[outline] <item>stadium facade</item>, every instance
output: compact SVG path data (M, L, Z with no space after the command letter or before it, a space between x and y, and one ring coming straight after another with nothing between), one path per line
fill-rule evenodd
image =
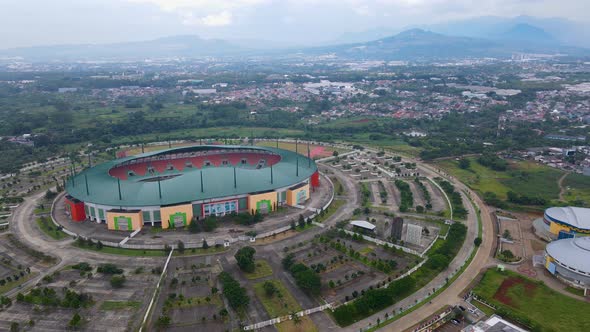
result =
M567 238L572 237L577 234L590 234L590 209L578 207L552 207L545 210L543 221L548 227L551 234L560 238Z
M109 230L136 230L147 224L164 228L175 228L187 226L192 220L197 220L210 216L221 216L234 213L269 213L284 205L295 206L304 204L310 197L311 191L320 184L317 166L312 159L291 151L276 148L252 146L200 145L146 153L114 160L87 169L70 177L66 183L66 195L65 200L66 212L75 223L86 220L107 224Z
M558 240L550 243L546 246L545 253L545 267L550 273L578 286L586 288L590 288L590 237L577 237Z

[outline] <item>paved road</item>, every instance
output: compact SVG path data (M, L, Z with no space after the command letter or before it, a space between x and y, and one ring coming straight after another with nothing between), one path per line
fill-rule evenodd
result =
M59 260L57 264L46 269L31 269L35 272L39 272L39 276L28 281L21 285L22 286L7 293L8 296L15 296L16 294L37 284L44 276L49 275L68 265L80 262L100 263L109 262L115 263L121 266L132 266L140 264L151 265L164 261L165 257L132 257L104 254L96 252L78 249L70 245L74 240L69 238L65 240L59 241L51 239L39 230L35 224L35 218L33 213L38 201L46 194L43 192L25 198L25 199L14 212L10 228L11 233L15 235L21 242L34 249L55 257Z

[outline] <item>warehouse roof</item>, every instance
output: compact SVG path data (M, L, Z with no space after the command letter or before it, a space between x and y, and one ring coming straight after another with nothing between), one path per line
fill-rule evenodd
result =
M376 226L366 221L362 220L355 220L350 222L351 225L362 228L370 230L374 230L376 227Z
M110 206L133 207L171 205L195 201L215 199L229 196L268 191L293 186L309 178L317 169L316 162L294 152L275 148L251 146L219 146L203 145L170 149L113 160L82 171L66 184L66 192L81 201ZM181 171L170 169L157 176L146 174L142 176L134 176L121 180L109 174L109 170L124 164L132 164L133 160L149 157L159 157L172 154L213 151L226 150L228 153L238 151L278 154L281 159L271 167L254 168L247 165L243 167L226 166L185 168ZM119 183L121 188L121 199L119 199ZM203 189L201 193L201 177Z

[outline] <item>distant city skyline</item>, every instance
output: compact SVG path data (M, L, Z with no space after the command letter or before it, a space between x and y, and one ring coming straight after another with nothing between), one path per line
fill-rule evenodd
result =
M337 41L347 33L356 33L374 29L398 31L406 27L426 25L483 16L495 16L512 17L522 15L548 18L559 17L585 24L590 21L590 14L585 0L481 0L476 2L468 0L219 0L58 0L51 1L31 0L0 0L0 45L1 49L43 45L107 43L145 40L168 36L192 34L207 38L258 40L294 45L307 45Z

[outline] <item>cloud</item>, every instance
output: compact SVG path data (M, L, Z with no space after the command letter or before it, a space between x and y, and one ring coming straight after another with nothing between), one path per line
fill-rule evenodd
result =
M211 27L224 26L228 25L232 23L232 13L228 11L224 11L217 14L208 15L204 17L200 20L203 25L209 26Z
M181 17L182 24L190 26L195 25L201 25L209 27L220 27L232 24L235 12L241 11L247 9L271 2L271 0L125 0L132 3L149 4L154 5L164 11L176 14Z

